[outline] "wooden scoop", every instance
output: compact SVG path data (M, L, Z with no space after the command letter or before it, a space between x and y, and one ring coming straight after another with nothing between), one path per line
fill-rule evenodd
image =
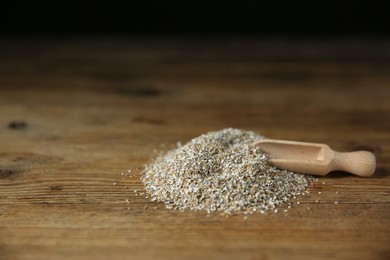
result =
M368 177L374 173L376 165L375 155L367 151L360 151L344 153L333 151L328 145L322 144L300 142L280 140L265 139L252 143L270 155L270 162L276 167L285 170L302 173L323 176L332 171L343 171L351 173L358 176Z

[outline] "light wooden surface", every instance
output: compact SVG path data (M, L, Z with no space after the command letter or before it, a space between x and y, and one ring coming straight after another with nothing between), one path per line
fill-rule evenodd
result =
M0 259L278 259L390 259L390 254L390 65L390 41L383 39L359 40L287 40L282 38L270 39L217 39L100 37L96 38L21 39L0 39ZM284 206L277 214L224 217L214 214L170 211L138 194L144 190L139 178L143 165L152 159L158 151L170 148L208 131L226 128L233 127L254 130L270 138L325 143L338 151L370 150L377 156L377 170L371 178L361 178L343 173L335 173L319 179L305 196L284 215ZM126 176L128 168L132 176Z

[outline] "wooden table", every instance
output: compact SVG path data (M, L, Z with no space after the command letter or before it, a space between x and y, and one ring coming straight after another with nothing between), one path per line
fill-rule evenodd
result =
M151 37L97 36L93 37L25 38L1 38L0 46L0 259L212 259L390 259L390 39L360 39L210 38L165 38ZM139 193L144 190L140 178L144 164L150 162L157 153L174 147L178 141L185 142L203 133L228 127L253 130L271 138L326 143L336 150L349 151L362 149L374 152L377 158L377 170L372 178L361 178L339 172L320 178L305 196L284 215L283 208L276 214L226 217L200 212L180 212L167 210L161 203L153 203Z

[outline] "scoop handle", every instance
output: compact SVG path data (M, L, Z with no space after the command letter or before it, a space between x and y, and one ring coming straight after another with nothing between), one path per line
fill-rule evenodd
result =
M330 165L329 166L329 171L338 171L336 170L348 172L358 176L367 177L371 176L374 172L376 167L376 160L374 154L370 152L366 151L358 151L354 152L350 152L346 153L340 152L335 152L335 156Z

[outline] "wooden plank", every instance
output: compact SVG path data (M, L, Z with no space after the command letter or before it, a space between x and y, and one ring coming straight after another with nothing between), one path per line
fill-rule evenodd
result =
M99 259L148 258L299 259L386 259L390 257L390 170L389 116L390 108L388 42L333 41L327 44L319 42L285 42L276 47L265 40L253 39L232 42L199 40L192 42L178 39L151 41L147 39L103 38L60 41L53 40L3 41L0 50L0 91L0 259ZM305 196L284 215L283 208L277 214L223 217L217 214L170 211L138 194L144 188L139 179L144 165L160 151L173 148L177 141L185 142L205 132L231 127L254 130L272 138L327 143L333 148L343 151L366 149L376 153L378 163L377 170L372 178L360 178L342 173L335 173L319 179ZM281 45L289 49L280 54ZM128 168L132 176L126 176Z

